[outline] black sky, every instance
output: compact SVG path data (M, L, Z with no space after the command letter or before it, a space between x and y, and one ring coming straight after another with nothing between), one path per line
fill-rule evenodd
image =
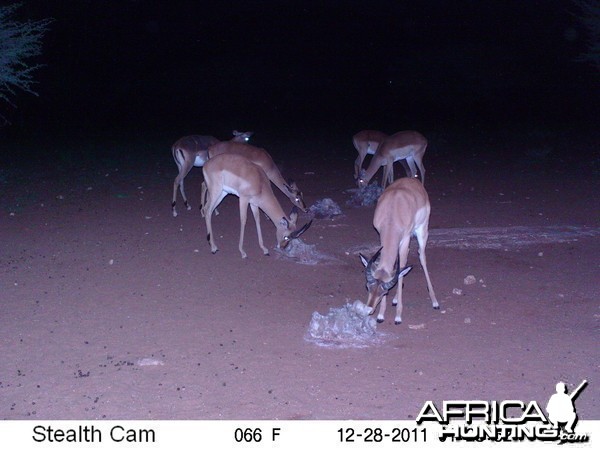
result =
M170 137L191 133L223 134L232 128L270 130L314 129L322 133L332 129L350 131L372 127L390 132L410 128L433 130L445 127L570 127L590 120L598 111L600 74L591 66L575 60L585 48L584 31L573 14L577 9L571 1L443 1L254 1L30 0L18 11L22 19L54 18L46 38L41 62L47 65L37 73L39 98L19 94L17 111L8 111L15 133L167 133Z

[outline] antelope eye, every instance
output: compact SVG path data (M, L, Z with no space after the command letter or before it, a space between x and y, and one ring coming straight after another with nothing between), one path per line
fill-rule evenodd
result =
M284 236L284 240L287 241L291 240L290 239L289 236Z

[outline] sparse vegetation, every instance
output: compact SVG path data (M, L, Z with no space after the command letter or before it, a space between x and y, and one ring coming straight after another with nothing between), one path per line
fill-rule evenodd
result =
M32 63L32 58L41 55L42 40L52 19L21 22L14 18L16 10L20 7L20 2L5 6L0 6L0 99L14 106L11 98L20 90L37 95L33 88L34 83L33 74L41 65ZM0 116L0 120L6 120Z
M587 31L587 39L588 43L587 50L582 56L582 60L590 62L594 64L599 71L600 69L600 0L577 0L576 3L580 10L579 20L583 23Z

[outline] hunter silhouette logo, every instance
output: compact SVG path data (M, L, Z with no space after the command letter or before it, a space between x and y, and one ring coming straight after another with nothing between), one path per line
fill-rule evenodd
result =
M562 382L556 383L556 393L552 395L548 402L546 409L548 414L548 418L555 428L560 428L560 424L564 424L564 431L569 434L574 434L574 427L578 419L574 403L575 399L579 394L588 384L587 380L583 380L581 384L570 394L568 394L566 385Z

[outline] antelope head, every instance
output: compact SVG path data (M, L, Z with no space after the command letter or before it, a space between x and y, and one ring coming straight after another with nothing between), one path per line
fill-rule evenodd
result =
M232 139L238 142L248 142L250 138L250 137L255 133L251 131L245 132L241 132L237 130L233 130L233 136L235 137Z
M299 238L312 224L312 220L305 224L300 229L296 229L297 217L298 219L297 207L294 206L288 218L282 217L277 226L277 233L278 247L281 249L285 249L291 241L291 240Z
M357 182L357 186L362 189L366 187L368 183L366 179L366 171L363 169L361 169L358 175L356 182Z
M288 191L289 197L297 207L301 209L304 212L309 211L304 202L302 193L297 185L295 181L290 181L284 185L286 190Z
M408 266L400 270L397 258L394 268L393 273L389 273L385 270L374 267L375 264L381 253L382 247L368 260L363 254L359 254L361 260L365 268L366 284L366 288L368 292L367 309L369 314L373 313L382 300L397 283L399 278L407 274L412 268L412 266Z

